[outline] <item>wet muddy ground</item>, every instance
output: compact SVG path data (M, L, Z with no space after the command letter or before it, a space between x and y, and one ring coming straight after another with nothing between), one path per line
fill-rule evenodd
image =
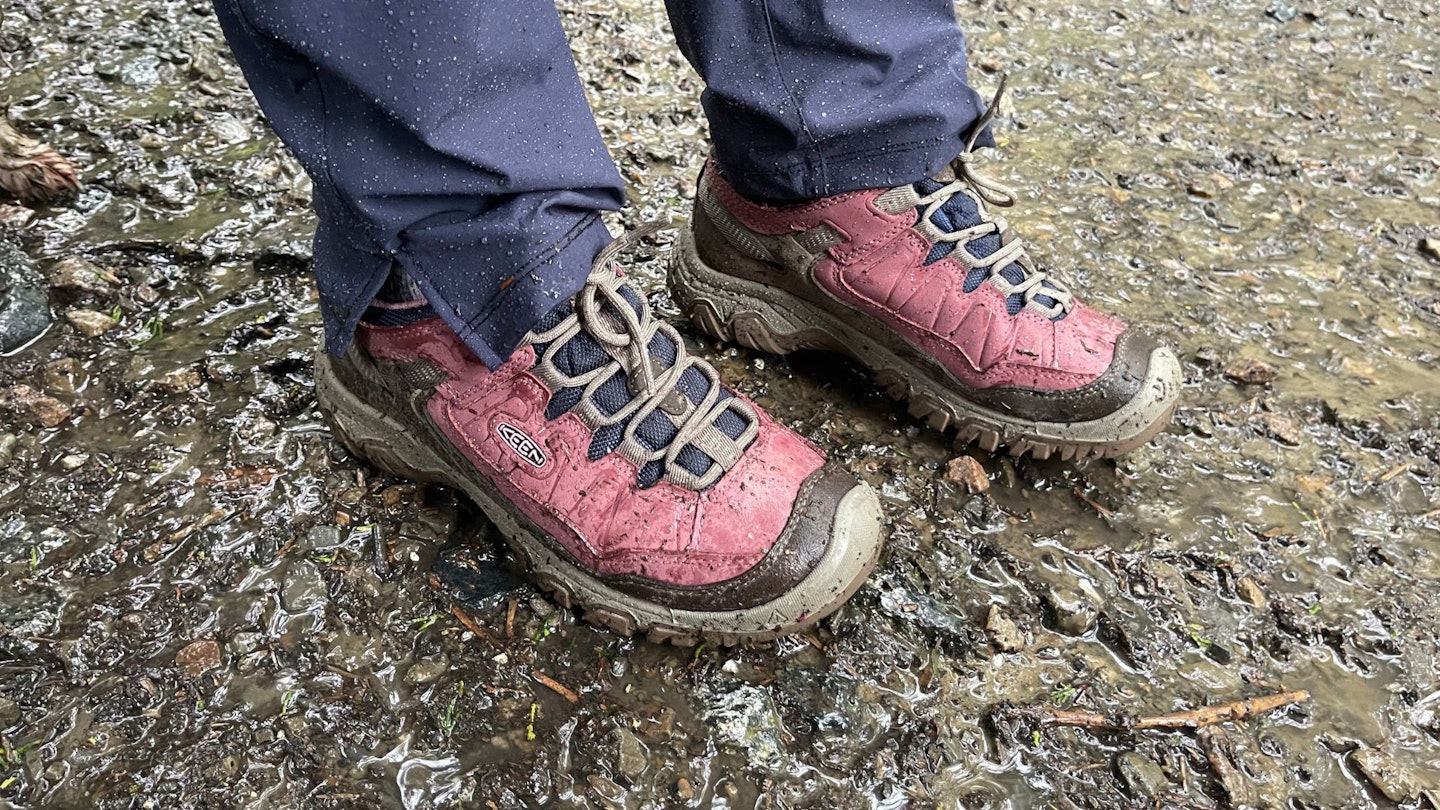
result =
M1012 90L992 171L1025 191L1012 220L1091 299L1177 344L1188 378L1174 427L1120 462L1031 463L951 447L833 357L780 358L697 341L737 386L834 454L883 493L892 530L878 572L844 610L805 636L739 650L665 648L591 629L526 586L486 523L452 493L388 478L342 451L315 412L309 359L321 329L308 275L309 184L261 121L205 3L0 0L0 93L16 123L77 159L87 184L73 203L37 211L5 205L0 218L50 279L55 325L34 345L0 364L0 806L23 808L557 807L1440 808L1440 181L1440 14L1424 0L1352 5L1258 0L1147 0L1124 4L962 2L978 87L987 93L1007 71ZM632 205L613 226L684 214L704 150L697 81L670 46L660 3L565 2L562 6L602 130L632 189ZM1037 711L1074 710L1135 718L1224 703L1302 688L1310 700L1199 733L1041 726ZM662 313L667 232L635 258L637 274ZM974 496L946 475L959 454L979 462L990 488Z

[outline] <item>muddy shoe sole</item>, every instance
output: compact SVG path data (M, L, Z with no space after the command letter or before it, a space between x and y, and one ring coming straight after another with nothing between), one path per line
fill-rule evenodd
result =
M875 492L860 483L840 498L826 552L810 574L783 596L755 607L730 611L692 611L667 607L618 590L570 560L537 526L500 496L477 471L464 469L446 453L439 453L399 421L378 410L344 385L331 356L321 353L315 363L317 402L338 440L352 453L394 476L448 486L465 493L496 526L531 573L534 583L561 605L579 612L586 621L624 635L644 634L649 640L685 646L703 642L726 645L768 640L808 628L837 609L860 587L876 564L880 550L881 507Z
M891 397L908 402L908 411L937 430L956 429L959 444L975 443L990 453L1003 447L1012 457L1028 454L1035 458L1115 457L1145 444L1168 425L1178 400L1179 362L1172 351L1161 346L1150 354L1147 376L1136 395L1121 408L1101 418L1087 421L1051 422L1021 419L972 403L937 381L929 370L889 349L850 323L784 290L724 273L707 265L699 256L691 229L683 228L674 250L668 280L673 299L701 330L713 337L770 353L782 354L801 349L816 349L846 354L864 367Z

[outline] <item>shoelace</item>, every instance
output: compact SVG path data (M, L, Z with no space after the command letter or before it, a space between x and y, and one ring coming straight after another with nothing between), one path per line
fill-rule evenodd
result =
M709 486L735 464L758 432L759 417L749 404L736 397L720 398L722 387L717 371L706 361L688 354L680 336L671 325L655 318L642 298L638 311L619 291L626 281L614 271L614 257L660 229L664 223L649 223L615 240L597 255L586 283L576 297L574 314L542 333L531 333L526 343L549 344L541 360L551 363L567 341L582 329L616 357L621 371L625 371L632 399L615 413L600 419L597 429L629 420L621 439L622 444L634 442L637 427L657 408L672 416L677 432L666 445L640 460L641 465L659 460L674 481L698 490ZM613 362L576 376L563 375L559 382L564 388L584 387L583 398L588 400L618 370ZM676 463L679 453L690 444L711 458L713 463L704 476L695 476ZM703 375L709 385L705 394L695 403L677 387L682 376L691 367ZM667 367L652 357L649 347L657 332L675 345L675 360ZM726 410L737 412L748 425L734 440L714 425Z
M1021 239L1009 231L1008 223L1003 216L990 213L983 205L977 207L981 221L977 225L938 235L937 240L955 243L973 268L989 270L989 283L995 284L1005 296L1022 295L1026 306L1052 319L1067 313L1073 305L1073 295L1064 283L1035 267ZM1006 85L1006 79L1002 75L999 87L987 109L971 130L964 149L951 163L956 179L919 199L916 206L925 206L921 218L927 221L956 194L968 189L987 205L1009 208L1015 204L1017 197L1013 189L978 173L974 167L975 145L980 135L997 113ZM973 239L993 233L1000 237L1001 247L986 257L974 257L964 246ZM1025 275L1018 284L1001 276L1000 270L1016 263ZM1055 301L1051 306L1036 300L1038 294Z

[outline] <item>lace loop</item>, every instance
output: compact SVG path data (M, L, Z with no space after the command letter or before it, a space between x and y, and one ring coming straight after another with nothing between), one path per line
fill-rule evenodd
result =
M964 149L950 164L956 178L932 192L920 197L915 205L924 207L920 218L926 223L957 194L968 193L977 201L978 224L958 230L934 234L935 241L953 243L969 267L988 270L988 280L1007 295L1022 295L1026 306L1052 319L1067 313L1073 305L1073 295L1063 282L1034 266L1021 239L1011 231L1004 217L989 212L985 206L1010 207L1017 202L1017 194L1014 189L977 172L974 167L976 155L975 146L981 134L997 114L1006 86L1006 78L1002 75L999 86L991 102L969 132ZM987 256L975 257L965 246L973 240L993 233L1000 238L1001 246ZM1004 277L1000 271L1012 265L1020 267L1025 277L1017 283ZM1038 300L1036 296L1043 296L1055 302L1048 305Z
M655 318L642 299L637 306L621 292L627 283L615 266L615 257L662 227L659 222L649 223L614 241L598 254L584 287L575 296L573 314L547 330L527 336L527 344L547 344L536 364L548 384L556 388L581 388L583 401L593 401L600 389L618 374L624 373L631 399L610 415L591 408L582 416L595 430L625 423L619 444L640 468L654 461L663 463L666 478L694 490L710 486L735 464L758 433L759 417L753 407L738 397L721 397L724 389L714 368L702 359L689 355L680 336L670 325ZM554 362L569 340L583 332L591 337L612 360L578 376L562 373ZM657 410L666 415L676 431L663 446L652 450L638 439L636 431ZM712 463L705 473L698 476L676 461L688 445L710 457ZM679 388L682 377L691 369L699 373L708 386L695 403ZM729 410L745 421L746 427L733 439L714 425ZM674 347L674 360L667 365L651 353L651 345L657 335Z

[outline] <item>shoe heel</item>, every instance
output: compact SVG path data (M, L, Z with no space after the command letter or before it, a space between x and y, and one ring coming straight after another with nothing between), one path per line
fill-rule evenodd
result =
M785 354L804 348L830 348L828 336L796 319L778 305L785 294L745 280L728 276L708 266L698 255L693 234L687 229L682 229L674 249L668 280L669 289L679 308L706 334L721 341L734 342L751 349L776 354Z
M317 403L335 438L352 454L367 461L380 470L395 476L425 483L449 484L448 466L433 451L413 439L405 426L366 403L344 386L334 368L334 359L322 351L315 361L315 380Z

